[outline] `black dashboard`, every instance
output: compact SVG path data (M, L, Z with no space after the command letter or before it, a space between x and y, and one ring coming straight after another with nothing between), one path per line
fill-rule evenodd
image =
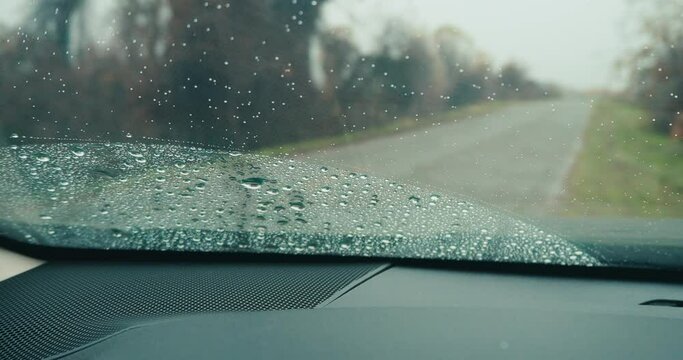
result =
M508 359L678 359L683 352L683 308L675 307L683 297L683 286L677 283L497 272L370 263L237 263L51 262L0 283L0 359L54 358L73 359L223 358L276 359L288 358L335 359L362 358L413 359L417 358Z

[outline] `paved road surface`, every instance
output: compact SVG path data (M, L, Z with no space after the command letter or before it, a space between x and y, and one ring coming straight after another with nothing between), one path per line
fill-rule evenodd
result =
M489 204L527 215L541 215L556 204L557 197L562 193L565 180L581 146L581 141L590 113L590 101L583 98L568 98L518 104L478 118L464 119L450 124L418 130L341 147L333 148L302 156L309 160L398 180L449 193L468 195Z

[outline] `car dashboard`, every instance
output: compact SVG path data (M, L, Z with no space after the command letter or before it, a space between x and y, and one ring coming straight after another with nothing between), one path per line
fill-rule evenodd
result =
M384 358L391 359L446 358L492 359L529 358L672 359L683 353L683 310L677 301L683 299L683 287L678 283L504 271L505 264L483 270L385 262L301 260L290 259L286 261L212 261L204 262L124 261L52 261L0 282L0 359L51 358L55 359L240 358L284 358L313 359Z

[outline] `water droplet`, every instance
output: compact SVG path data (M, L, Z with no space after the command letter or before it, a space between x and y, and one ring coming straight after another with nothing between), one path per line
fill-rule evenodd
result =
M241 185L246 188L251 190L255 190L261 188L261 187L266 181L266 179L255 177L253 178L249 178L241 180Z
M302 211L305 209L305 205L301 202L290 202L289 204L291 209L297 211Z
M77 157L81 157L85 155L85 151L82 148L78 147L73 147L71 150L72 154Z
M409 199L410 202L414 204L418 204L420 202L420 198L416 196L410 196Z
M15 133L12 133L10 136L11 139L15 139L19 138L19 135Z
M50 160L50 159L47 154L41 153L37 153L36 156L36 160L40 162L49 162Z

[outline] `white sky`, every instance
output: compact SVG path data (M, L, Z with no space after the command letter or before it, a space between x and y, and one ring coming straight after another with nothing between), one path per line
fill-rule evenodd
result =
M397 0L332 0L325 14L327 20L337 25L356 24L358 31L357 37L372 38L381 27L381 22L377 20L377 14L382 13L402 18L423 29L433 29L443 25L454 25L469 35L477 48L488 54L497 65L507 61L515 61L525 66L532 77L579 89L606 87L614 88L623 84L614 66L627 48L634 45L635 41L624 41L628 32L625 28L628 11L627 0Z
M525 66L532 77L544 81L550 81L579 89L587 89L599 87L615 87L623 84L614 66L626 48L635 45L634 41L626 41L627 0L329 0L325 18L336 24L356 24L358 35L371 40L381 26L381 17L398 16L419 27L426 29L433 29L445 24L454 25L470 35L477 48L490 55L496 64L513 60ZM36 0L0 0L0 22L15 27L25 15L28 7Z
M25 16L27 15L27 11L35 2L35 0L0 0L0 21L4 26L8 26L13 27L19 25L20 22L24 20Z

